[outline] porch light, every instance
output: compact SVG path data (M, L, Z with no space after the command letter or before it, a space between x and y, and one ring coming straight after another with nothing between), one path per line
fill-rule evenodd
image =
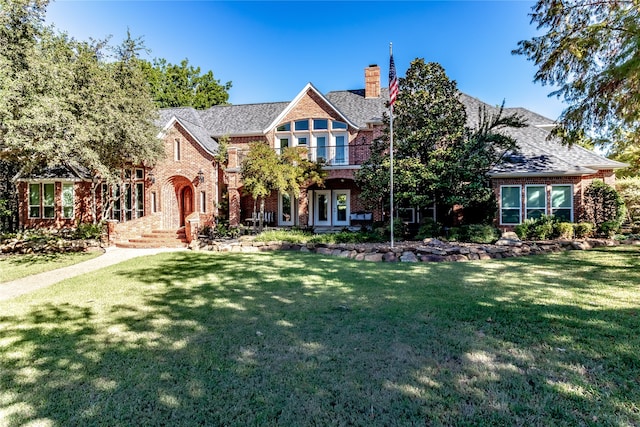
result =
M200 184L204 183L204 174L201 168L198 173L198 180Z
M148 174L148 178L152 185L154 185L156 181L155 177L152 171L151 170Z

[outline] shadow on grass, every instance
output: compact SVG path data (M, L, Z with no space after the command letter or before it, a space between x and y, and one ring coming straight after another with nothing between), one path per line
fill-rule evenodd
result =
M44 419L55 425L349 425L500 425L619 425L640 423L636 402L640 401L637 284L639 251L581 254L573 253L490 262L427 265L377 264L291 253L213 255L181 252L137 259L112 268L112 275L96 286L106 291L92 300L33 306L14 316L0 316L0 420L9 427Z

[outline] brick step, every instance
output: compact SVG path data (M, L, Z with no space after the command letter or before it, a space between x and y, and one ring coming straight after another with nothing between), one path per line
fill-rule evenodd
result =
M122 242L116 242L115 246L119 248L141 249L160 248L183 248L187 247L187 243L177 242L170 243L164 244L159 244L156 242L136 242L124 241Z
M174 247L187 247L187 240L184 228L176 230L153 230L148 233L144 233L139 237L129 239L126 241L120 241L115 243L116 247L127 248L151 248Z

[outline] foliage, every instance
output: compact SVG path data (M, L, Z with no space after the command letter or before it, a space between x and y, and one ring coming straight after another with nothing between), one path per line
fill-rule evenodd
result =
M502 161L505 152L515 148L515 140L501 133L502 128L525 126L522 119L516 115L505 116L501 107L495 116L482 109L478 112L480 124L477 129L466 128L466 112L455 82L449 79L441 65L434 63L425 63L423 59L417 59L411 62L405 78L399 79L399 94L394 107L394 195L398 204L420 208L430 206L435 202L439 205L448 207L457 204L468 206L474 205L490 211L496 208L487 173L493 166ZM356 173L356 180L362 189L361 197L372 207L384 205L390 192L389 156L390 136L390 117L384 117L385 127L382 136L373 142L370 157Z
M198 109L206 109L215 105L223 105L228 103L229 91L233 85L230 81L221 85L220 80L215 79L212 70L201 75L201 69L189 64L188 59L182 60L179 65L169 63L164 59L155 59L152 63L145 61L141 61L140 66L150 87L153 98L158 108L183 107L192 107Z
M500 235L499 231L494 226L485 224L466 224L456 227L451 227L446 230L447 234L444 237L451 241L468 242L482 244L489 244L494 243L499 239Z
M623 199L624 200L629 220L633 223L640 223L640 177L631 177L629 178L617 179L615 185L618 192Z
M111 47L105 40L86 42L76 41L42 24L48 2L35 0L0 1L0 148L0 158L21 165L23 175L38 167L66 165L71 167L82 166L101 178L113 181L119 179L121 169L127 164L152 164L163 156L163 143L155 137L158 131L153 124L155 109L138 64L137 54L143 46L129 35L120 46Z
M357 243L380 242L384 240L377 233L342 231L338 233L314 234L310 231L296 230L268 230L261 233L256 236L255 240L264 242L279 241L297 244L304 244L309 243L320 244Z
M241 171L243 186L246 192L252 195L255 202L260 202L260 217L264 219L264 199L274 191L293 193L295 197L299 197L301 184L311 185L312 184L323 185L326 172L322 170L322 164L306 160L306 150L302 147L287 147L280 155L264 141L256 141L249 144L249 150L241 165ZM262 230L262 219L258 226Z
M554 235L566 239L570 239L574 237L574 224L566 222L557 222L554 226Z
M613 238L615 235L620 229L620 223L616 221L605 221L599 225L598 230L600 233L609 238Z
M568 106L559 118L560 126L556 133L569 143L578 143L587 138L601 145L612 142L617 153L624 153L627 148L634 148L637 163L637 148L640 143L640 33L640 9L637 1L603 0L596 1L578 0L565 1L549 0L538 0L533 9L531 20L544 34L519 42L519 46L513 53L523 55L535 62L538 69L535 75L535 81L558 87L551 95L562 97Z
M603 223L613 222L618 225L614 228L618 229L624 220L626 212L624 201L618 192L611 186L600 180L594 180L591 184L584 192L584 205L581 220L593 223L598 231L608 234L613 224L607 224L606 230L602 229Z
M516 226L514 230L520 239L525 240L546 240L557 236L556 231L558 230L555 225L556 225L557 221L553 215L542 215L541 217L534 219L527 219L522 223Z
M593 232L594 228L593 224L589 222L579 222L581 223L574 224L574 234L576 238L586 238L591 236Z
M441 230L441 225L434 221L430 218L426 218L428 219L423 220L415 237L418 240L423 240L427 238L437 237L440 236Z
M79 223L73 233L74 238L81 239L100 239L104 230L104 222L98 223Z

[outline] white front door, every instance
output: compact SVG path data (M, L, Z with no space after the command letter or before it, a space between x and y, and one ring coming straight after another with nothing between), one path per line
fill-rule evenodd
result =
M350 190L333 190L333 225L340 226L349 226L350 206Z
M281 226L293 226L295 222L295 213L296 211L295 206L296 200L292 193L281 193L279 194L278 215L278 219L277 223Z
M314 192L314 225L319 226L331 226L331 190L318 190Z

